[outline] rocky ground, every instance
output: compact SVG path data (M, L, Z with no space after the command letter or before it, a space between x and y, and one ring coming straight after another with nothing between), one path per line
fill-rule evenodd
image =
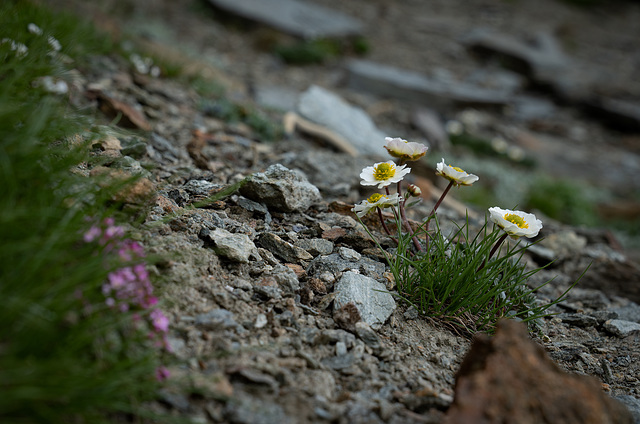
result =
M143 173L147 179L137 189L154 197L150 213L136 234L149 252L166 257L154 269L165 308L171 318L171 342L174 352L173 376L156 407L160 412L191 418L195 422L268 423L338 422L351 423L442 423L454 399L455 376L472 342L468 335L417 314L401 302L381 300L386 306L356 314L343 304L340 287L353 283L373 290L354 293L364 305L380 293L376 286L394 291L394 283L375 246L356 221L348 206L362 198L357 174L377 157L370 154L351 155L336 147L335 137L308 137L297 131L267 142L264 129L277 128L284 114L264 97L273 92L280 103L317 83L365 110L383 134L420 141L431 137L445 118L467 120L539 158L550 173L600 181L615 197L632 195L638 187L638 133L622 133L582 114L589 100L579 93L583 86L567 88L564 82L546 80L547 91L528 91L528 81L509 72L502 81L517 81L508 105L494 105L471 109L452 94L438 95L445 105L436 110L441 122L427 137L412 115L416 104L349 90L343 58L303 68L288 66L260 48L264 40L284 36L262 26L230 25L204 2L105 2L85 12L107 28L151 36L155 57L179 57L186 71L205 73L226 89L228 98L246 105L236 120L225 119L224 108L182 80L142 73L132 61L116 56L91 58L90 65L76 74L71 100L100 111L106 122L119 115L119 124L145 131L104 141L95 153L105 156L107 168ZM473 28L489 25L517 39L539 30L551 31L571 46L572 63L585 64L597 75L588 88L598 93L598 100L614 98L631 102L639 99L638 53L627 51L638 38L640 7L627 2L586 11L548 0L535 7L519 2L429 2L411 1L396 3L326 0L318 3L360 18L372 49L367 59L417 72L429 69L433 78L466 82L478 77L488 88L486 69L469 56L460 37ZM553 265L536 275L530 286L555 278L537 294L541 300L556 298L592 263L582 282L558 305L534 338L556 365L571 374L597 377L596 391L624 402L640 423L640 293L638 289L640 267L608 229L585 229L544 220L543 241L525 257L531 266ZM198 202L256 172L254 180L229 196L200 207ZM465 209L453 202L443 206L443 217L461 221ZM515 380L484 392L499 395L518 387ZM413 217L425 216L434 203L428 195ZM416 182L429 183L432 169L416 169ZM574 383L553 374L549 378L568 391ZM611 422L629 422L614 408ZM579 391L570 402L587 402L588 396ZM245 117L260 116L260 126ZM525 372L525 360L514 364ZM631 111L624 123L635 122Z

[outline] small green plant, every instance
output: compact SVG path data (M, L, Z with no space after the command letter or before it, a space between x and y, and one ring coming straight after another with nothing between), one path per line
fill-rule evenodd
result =
M468 220L451 235L445 235L440 229L437 214L438 208L453 186L472 186L480 178L457 167L447 165L444 160L437 164L436 173L450 182L426 219L416 227L407 220L405 209L411 205L410 200L422 194L417 186L409 185L403 195L402 180L410 171L405 162L418 160L427 153L427 147L421 144L387 136L385 148L391 156L399 160L398 166L392 161L378 163L363 169L360 175L362 185L376 187L386 190L384 194L377 193L352 208L358 218L376 210L383 229L398 244L392 255L381 248L386 257L396 281L400 297L416 308L420 314L452 322L470 333L478 331L492 332L498 319L505 317L517 318L534 326L539 319L547 315L548 308L562 300L577 281L562 295L551 303L537 304L534 293L539 287L531 289L526 284L527 280L540 269L527 270L521 259L527 247L519 243L504 245L508 237L517 240L521 237L532 238L537 236L543 224L532 213L491 207L485 223L475 235L471 236ZM394 212L396 232L392 233L382 214L384 207ZM389 185L396 184L396 193L391 194ZM361 220L366 231L376 240L372 233ZM428 229L435 222L435 231Z

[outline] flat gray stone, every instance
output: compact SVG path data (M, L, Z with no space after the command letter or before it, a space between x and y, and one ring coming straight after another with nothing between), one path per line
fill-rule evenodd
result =
M527 68L522 71L529 72L536 81L547 82L555 79L558 73L564 72L571 64L570 60L561 50L558 43L552 35L544 32L534 33L534 43L527 43L506 34L480 28L473 31L467 35L463 41L471 49L478 51L486 51L499 54L521 62Z
M308 252L302 248L294 245L284 240L276 234L270 233L263 233L258 238L258 243L264 248L270 251L271 253L289 263L297 263L303 260L310 260L314 257Z
M239 324L234 320L233 313L225 309L215 309L195 317L195 324L199 326L204 327L209 330L217 330L234 329L239 327Z
M336 295L334 302L334 309L337 310L351 301L358 309L363 321L370 325L374 329L378 329L384 324L396 307L396 303L391 295L383 284L369 277L351 272L345 272L334 288Z
M198 236L209 244L217 255L228 259L235 262L248 263L251 257L259 258L259 254L255 245L247 235L231 233L221 228L217 228L210 230L203 227Z
M619 337L625 337L635 332L640 332L640 324L633 322L616 319L607 321L604 325L604 329L613 334Z
M284 212L306 211L311 205L322 200L319 190L309 182L302 172L295 172L280 164L276 164L270 166L265 172L254 174L249 181L241 187L240 192L242 195L252 200L265 204L268 208Z
M386 134L379 130L365 111L348 103L338 95L318 86L312 86L300 96L297 111L305 118L330 129L338 134L351 143L359 153L383 156L386 152L384 148Z
M622 320L640 323L640 305L634 302L630 302L630 303L624 306L612 309L612 311L616 313L617 316L613 318L618 318Z
M355 18L312 3L293 0L208 0L212 5L247 19L259 22L295 36L308 39L328 37L341 37L361 34L363 27L362 23Z
M401 69L365 60L352 60L347 63L348 78L347 82L348 88L384 97L389 97L420 104L436 110L446 109L456 106L502 106L508 104L512 97L512 92L502 89L490 89L459 82L446 82L431 78L419 73Z
M334 243L328 240L323 239L319 238L314 238L312 239L300 239L295 242L294 245L305 250L311 255L315 257L319 255L327 255L333 253Z

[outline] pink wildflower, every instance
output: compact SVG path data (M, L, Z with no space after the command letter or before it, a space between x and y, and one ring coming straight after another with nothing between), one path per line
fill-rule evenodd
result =
M160 309L155 309L150 313L150 317L155 330L165 333L168 332L169 320Z

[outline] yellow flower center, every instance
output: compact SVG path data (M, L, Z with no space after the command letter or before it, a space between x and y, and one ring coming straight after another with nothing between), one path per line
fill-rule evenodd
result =
M458 167L454 167L452 166L453 169L459 172L460 172L466 173L467 172L462 169Z
M383 181L393 177L396 173L396 169L394 164L386 163L381 163L375 167L373 175L375 179L379 181Z
M504 214L504 219L516 225L520 228L528 229L530 227L529 226L526 222L521 216L514 214Z
M366 201L372 204L378 201L383 197L382 195L378 193L373 193Z

